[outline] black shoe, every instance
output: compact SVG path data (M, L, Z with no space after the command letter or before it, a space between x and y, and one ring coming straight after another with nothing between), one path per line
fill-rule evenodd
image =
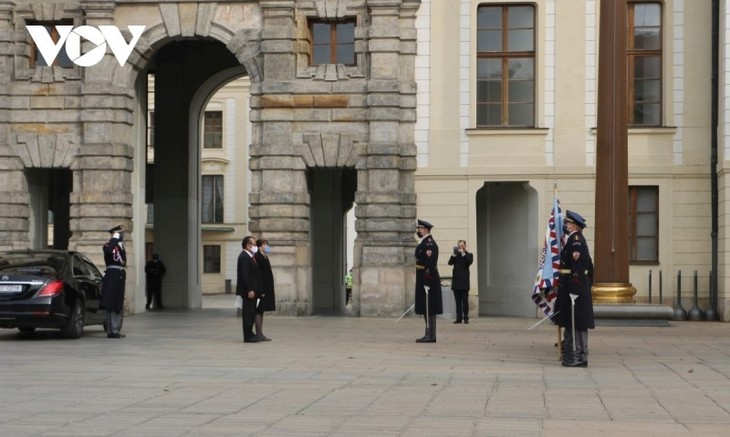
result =
M256 343L262 341L256 336L254 336L248 339L244 339L244 343Z
M271 341L271 339L263 335L257 335L257 336L259 339L259 341L265 341L263 342L270 341Z
M435 343L436 341L436 339L429 336L425 336L416 340L417 343Z
M116 334L108 334L107 336L108 338L112 338L117 339L124 338L127 336L124 334L118 333Z
M467 318L465 318L463 322L465 324L469 324L469 319Z
M145 307L146 310L150 310L150 304L146 304Z
M462 320L458 319L454 321L453 324L461 324L462 322ZM466 323L468 323L467 321Z

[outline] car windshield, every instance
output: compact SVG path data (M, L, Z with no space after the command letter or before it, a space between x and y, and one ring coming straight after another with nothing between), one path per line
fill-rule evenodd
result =
M65 267L66 258L60 254L37 253L25 253L21 254L13 253L11 254L4 254L0 255L0 274L7 275L26 275L50 277L54 276Z

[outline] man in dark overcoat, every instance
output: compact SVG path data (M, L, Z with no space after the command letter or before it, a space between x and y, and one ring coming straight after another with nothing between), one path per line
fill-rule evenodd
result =
M106 268L104 277L102 281L100 304L100 309L106 309L106 315L104 326L108 338L121 338L125 336L121 332L123 317L123 309L125 293L126 271L126 251L123 245L124 225L119 225L109 230L111 237L109 241L103 245L103 251Z
M563 327L565 332L562 344L562 365L568 367L586 367L588 363L587 359L588 351L588 329L595 329L591 289L592 285L593 265L587 244L582 232L586 225L585 219L577 213L568 210L564 222L566 239L561 251L560 262L560 281L558 294L554 311L559 311L555 318L559 326ZM575 329L573 330L573 316L575 320ZM574 309L570 300L574 300Z
M146 282L146 309L150 309L153 301L154 301L154 308L160 310L164 308L162 302L161 293L162 279L166 272L165 264L160 259L158 254L153 254L152 259L147 262L145 266Z
M440 277L437 267L439 251L436 242L430 233L433 226L428 221L418 220L417 227L417 236L421 239L415 251L416 267L415 313L424 316L426 326L424 336L415 341L421 343L427 343L436 342L436 315L442 314L443 310L441 284Z
M262 285L262 278L261 273L254 256L258 249L255 238L251 236L246 236L242 241L242 249L237 261L237 275L236 294L242 297L243 302L242 317L243 341L246 343L255 343L261 340L253 334L253 328L256 312L257 300L261 297Z

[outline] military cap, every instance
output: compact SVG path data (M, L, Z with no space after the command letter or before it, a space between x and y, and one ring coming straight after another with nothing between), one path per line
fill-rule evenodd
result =
M118 232L123 230L123 225L118 225L108 230L109 233L113 233Z
M563 219L567 222L571 222L582 228L586 228L586 223L584 218L579 214L573 211L567 210L565 219Z
M433 226L432 224L424 220L418 219L417 224L418 222L417 227L422 227L426 228L430 230Z

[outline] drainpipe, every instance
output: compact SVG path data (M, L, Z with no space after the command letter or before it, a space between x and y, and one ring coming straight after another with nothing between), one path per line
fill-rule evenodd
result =
M710 291L710 304L706 314L707 320L718 320L718 315L717 307L718 303L718 187L717 165L718 161L718 110L719 94L718 76L719 68L719 0L712 0L712 49L711 110L711 205L712 212L711 245L711 266Z

